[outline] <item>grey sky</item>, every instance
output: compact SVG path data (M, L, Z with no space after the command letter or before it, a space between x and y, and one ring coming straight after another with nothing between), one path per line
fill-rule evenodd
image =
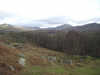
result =
M6 23L18 25L26 25L39 26L43 26L47 27L54 26L61 24L65 24L66 23L74 25L78 25L83 24L89 22L99 22L100 16L100 0L0 0L0 23Z

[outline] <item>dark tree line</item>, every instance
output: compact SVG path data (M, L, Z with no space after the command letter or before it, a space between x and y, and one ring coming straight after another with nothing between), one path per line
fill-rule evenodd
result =
M74 55L85 55L96 56L100 56L100 32L92 32L94 33L90 32L92 33L83 32L79 32L72 30L68 32L60 31L53 32L51 31L44 31L40 30L42 31L27 32L26 32L24 36L27 38L25 39L29 41L29 42L37 44L39 46L55 50L60 51L66 52L67 54Z
M83 55L87 56L85 55L96 56L100 56L100 33L99 31L95 32L97 31L91 32L81 32L73 30L69 31L70 32L60 31L54 31L42 30L38 30L36 31L23 32L17 33L9 33L10 35L11 36L18 41L18 40L21 41L26 42L24 41L31 43L33 43L39 46L51 49L53 50L65 52L70 55L81 55L85 56Z

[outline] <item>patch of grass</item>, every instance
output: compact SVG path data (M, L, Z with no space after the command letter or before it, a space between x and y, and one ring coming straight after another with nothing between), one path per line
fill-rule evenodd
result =
M26 68L26 70L20 75L100 75L100 59L98 59L91 62L92 63L85 64L81 67L80 67L76 65L72 66L74 67L69 66L65 66L62 64L60 65L54 64L50 66L49 65L47 66L39 65L41 66L33 66L29 65L31 66L27 65ZM82 64L81 62L80 64Z
M33 66L29 68L28 67L26 71L21 74L22 75L41 75L48 74L53 75L51 74L60 75L64 74L62 75L66 74L66 71L64 67L60 66L45 66L47 67L39 66Z
M72 56L64 55L64 53L62 53L54 51L49 50L45 48L29 47L29 49L25 51L24 52L25 57L26 55L27 65L25 66L25 70L23 72L22 71L20 75L100 75L100 59L96 59L96 58L94 59L93 57L87 56L82 57L84 56ZM40 61L41 57L42 56L56 56L57 58L57 62L53 62L53 64L49 63L50 62L45 61L46 65L44 65L44 61L43 63L41 59ZM73 60L73 64L71 65L65 65L62 63L60 64L59 65L58 60L62 60L61 59L67 60L69 59ZM79 66L75 64L80 63L78 64L83 66ZM83 59L81 62L80 59ZM34 63L37 65L32 64ZM33 62L30 61L32 60ZM35 61L38 60L37 62Z
M71 71L73 72L69 73L72 75L100 75L100 68L92 69L94 68L87 67L83 67L81 68L77 68Z
M98 60L98 61L96 61L97 63L94 62L89 64L84 65L83 67L76 67L74 69L70 69L68 72L69 72L69 75L100 75L100 61ZM99 63L99 64L98 64Z
M48 72L52 73L50 72L56 73L60 73L61 74L66 72L65 68L61 66L57 66L55 67L54 65L53 67L49 67L47 68L47 72Z

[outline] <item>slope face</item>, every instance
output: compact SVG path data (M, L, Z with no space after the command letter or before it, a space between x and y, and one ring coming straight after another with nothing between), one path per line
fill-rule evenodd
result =
M17 56L19 52L15 49L8 48L7 46L4 46L0 44L0 75L16 75L18 71L19 72L20 71L22 67L21 66L21 65L17 63L19 58L18 56Z
M100 31L100 24L94 23L89 23L91 24L87 24L82 26L73 27L72 29L78 31L84 31L91 32Z
M56 27L57 30L61 30L68 29L72 28L72 26L68 24L66 24Z

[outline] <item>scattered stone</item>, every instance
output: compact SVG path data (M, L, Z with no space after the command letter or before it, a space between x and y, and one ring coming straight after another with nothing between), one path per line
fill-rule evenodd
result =
M58 59L56 57L52 56L48 56L48 61L53 62L54 62Z
M23 48L23 44L21 43L13 43L12 45L14 46L12 47L21 48L19 49Z
M23 58L21 57L18 62L19 62L20 65L25 66L25 60L26 62L25 58Z
M11 71L15 71L15 69L11 64L9 67Z
M63 64L67 64L72 65L72 63L73 63L71 59L68 59L68 60L64 58L63 60L63 58L58 60L57 59L57 57L55 56L41 56L42 59L46 59L50 62L56 62L56 61L59 63Z

